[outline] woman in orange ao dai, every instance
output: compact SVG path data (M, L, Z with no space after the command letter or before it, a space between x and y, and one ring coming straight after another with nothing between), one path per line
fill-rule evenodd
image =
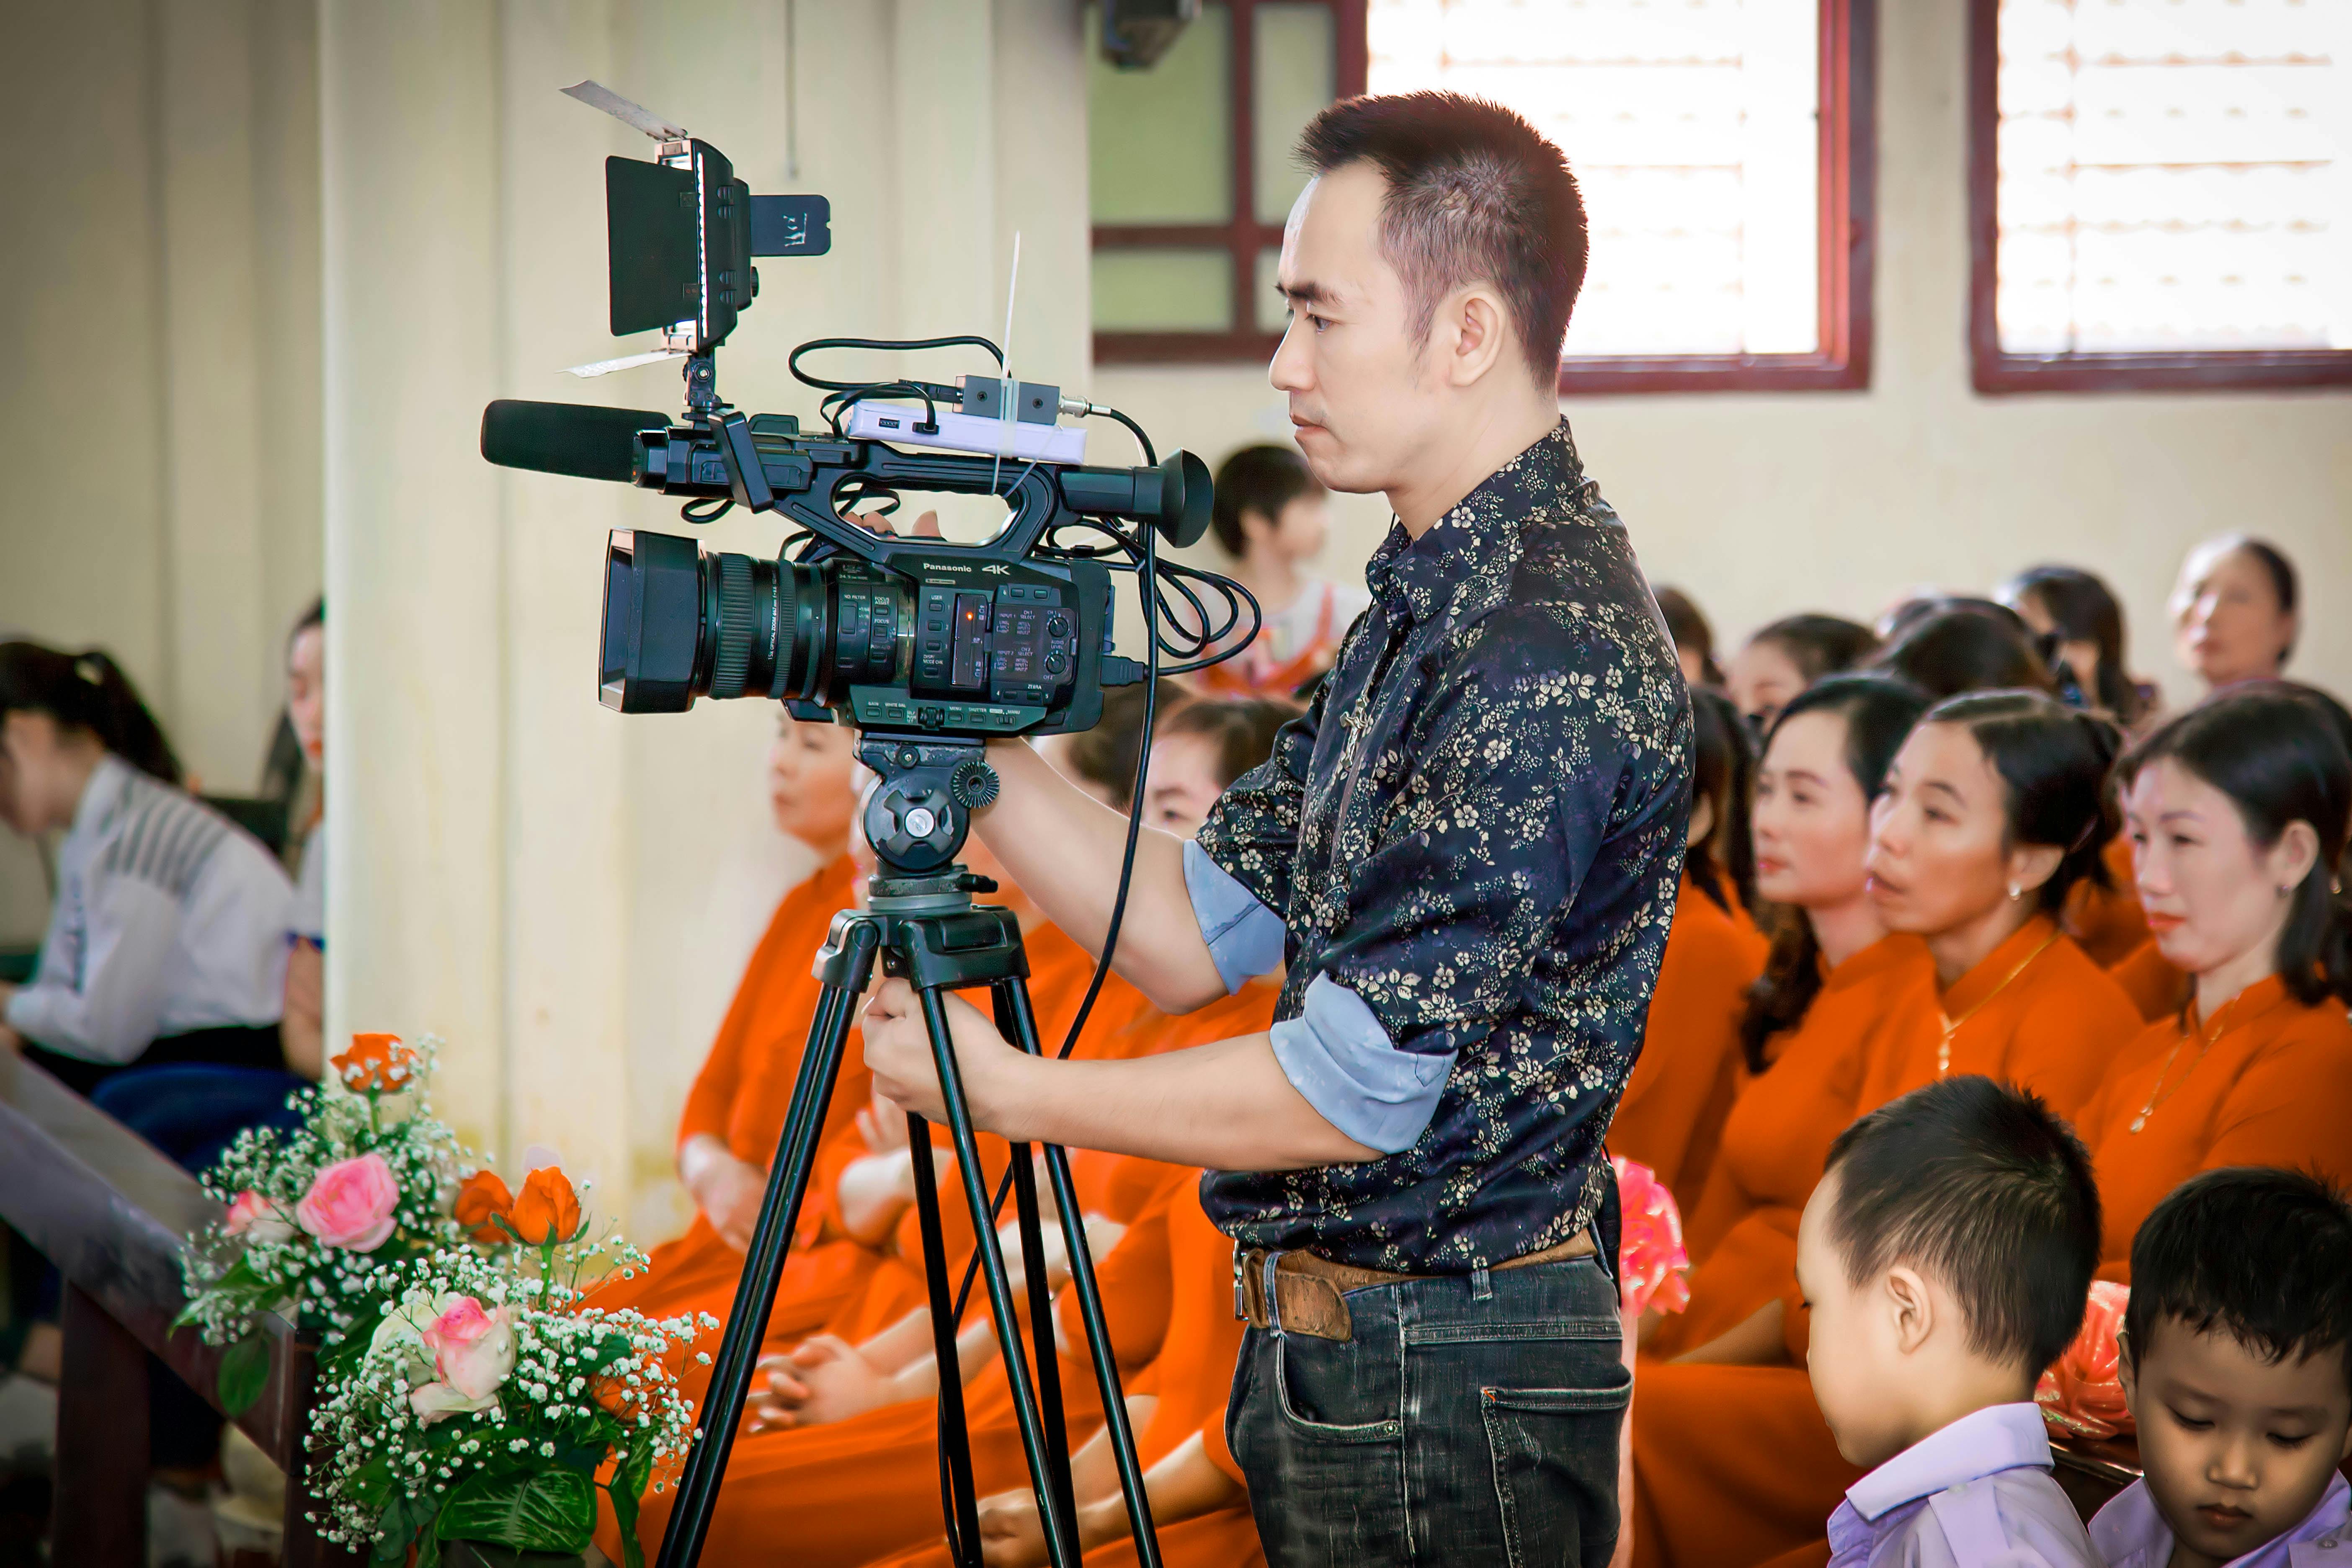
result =
M1746 993L1762 970L1768 946L1746 910L1754 888L1748 813L1753 763L1743 722L1727 697L1707 688L1692 688L1696 752L1686 863L1639 1055L1606 1136L1610 1152L1648 1166L1686 1211L1696 1205L1735 1095Z
M2352 763L2336 726L2311 698L2282 684L2234 688L2170 721L2126 758L2119 771L2139 893L2163 958L2193 978L2194 997L2178 1016L2153 1023L2119 1054L2082 1125L2096 1164L2105 1214L2104 1277L2127 1282L2131 1240L2142 1220L2179 1182L2201 1171L2242 1164L2314 1170L2341 1183L2352 1176L2352 914L2339 890L2352 808Z
M1631 1420L1635 1486L1625 1510L1637 1563L1711 1563L1725 1547L1717 1476L1735 1458L1704 1455L1720 1432L1740 1453L1756 1444L1755 1423L1776 1406L1747 1407L1767 1369L1673 1363L1748 1321L1793 1278L1797 1219L1820 1176L1830 1142L1852 1120L1865 1047L1891 1003L1929 963L1917 939L1889 935L1867 893L1868 808L1900 743L1929 703L1909 682L1875 674L1827 677L1790 701L1770 727L1756 784L1753 817L1758 895L1780 908L1770 959L1742 1020L1743 1088L1726 1124L1719 1155L1685 1236L1695 1261L1686 1311L1645 1322Z

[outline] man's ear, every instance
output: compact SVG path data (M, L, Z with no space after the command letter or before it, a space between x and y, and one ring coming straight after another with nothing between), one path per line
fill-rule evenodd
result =
M1432 324L1434 345L1444 353L1443 369L1448 384L1467 389L1493 373L1514 353L1508 313L1492 285L1477 283L1457 291L1444 301Z
M1925 1279L1914 1269L1899 1264L1889 1268L1880 1283L1881 1308L1890 1316L1895 1347L1906 1355L1917 1352L1930 1337L1936 1326L1936 1308Z
M2136 1347L2127 1331L2117 1329L2117 1377L2127 1410L2132 1415L2136 1429L2140 1424L2138 1404Z

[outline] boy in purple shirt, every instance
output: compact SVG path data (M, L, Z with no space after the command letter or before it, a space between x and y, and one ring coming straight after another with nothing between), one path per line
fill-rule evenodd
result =
M2144 1477L2099 1511L2090 1532L2110 1568L2352 1568L2352 1491L2337 1470L2352 1449L2352 1211L2342 1193L2315 1177L2281 1170L2234 1167L2193 1176L2158 1205L2134 1237L2131 1290L2121 1338L2120 1378L2137 1426Z
M1918 1089L1860 1120L1840 1135L1801 1222L1796 1274L1811 1310L1809 1374L1824 1418L1850 1463L1877 1467L1852 1488L1827 1524L1834 1568L2098 1568L2077 1513L2052 1478L2050 1449L2032 1393L2038 1374L2064 1350L2079 1328L2100 1249L2100 1207L2088 1154L2068 1126L2033 1096L1980 1077L1958 1077Z

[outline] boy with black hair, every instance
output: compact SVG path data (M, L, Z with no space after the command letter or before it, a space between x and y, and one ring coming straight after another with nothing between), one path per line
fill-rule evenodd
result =
M2137 1426L2144 1475L2093 1520L2091 1537L2110 1568L2347 1568L2352 1561L2352 1491L2336 1468L2352 1453L2352 1209L2343 1194L2317 1177L2279 1169L2235 1168L2208 1171L2183 1183L2152 1212L2133 1240L2131 1292L2121 1337L2120 1379Z
M1874 1469L1852 1488L1827 1524L1832 1568L1960 1568L1998 1563L2004 1568L2095 1568L2097 1560L2074 1508L2056 1485L2033 1384L2077 1332L2099 1255L2100 1207L2088 1154L2071 1129L2034 1095L1973 1075L1931 1083L1861 1119L1840 1135L1801 1222L1797 1274L1811 1311L1809 1368L1817 1400L1845 1458Z

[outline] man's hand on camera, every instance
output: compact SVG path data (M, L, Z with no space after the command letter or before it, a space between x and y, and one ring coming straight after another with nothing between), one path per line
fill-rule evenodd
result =
M943 1120L944 1103L920 1004L911 985L895 977L881 984L865 1013L862 1025L866 1062L874 1075L875 1090L904 1108L936 1121ZM986 1016L960 996L950 993L941 998L967 1100L979 1121L982 1108L991 1102L990 1087L1023 1055L1002 1037Z

